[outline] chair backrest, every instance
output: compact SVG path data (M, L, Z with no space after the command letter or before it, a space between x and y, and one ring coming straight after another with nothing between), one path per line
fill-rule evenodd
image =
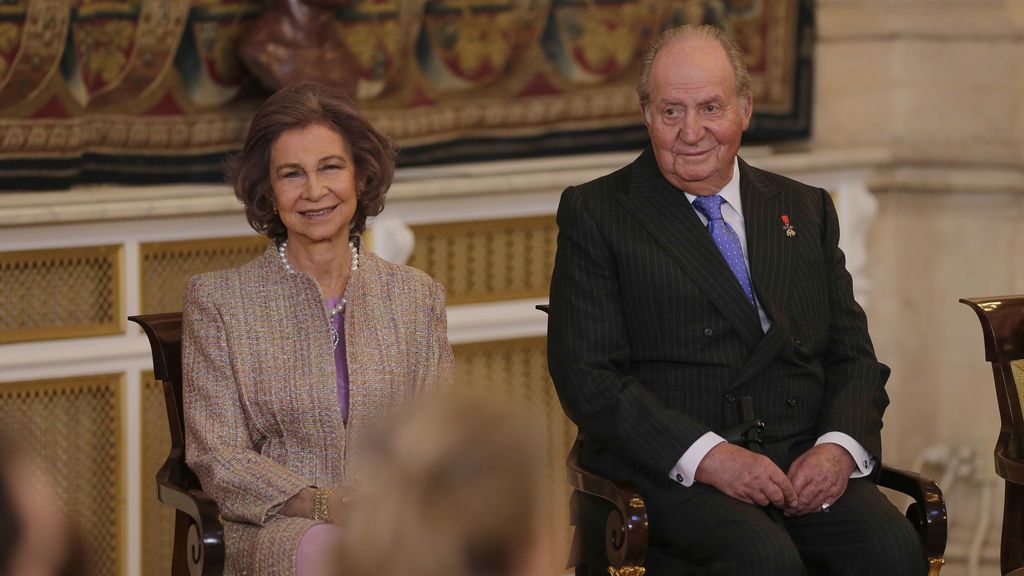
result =
M1021 409L1024 402L1024 295L962 299L961 302L971 307L977 314L982 326L987 360L992 364L1001 421L1001 428L995 452L997 473L1006 480L1017 483L1024 483L1024 414Z
M182 375L181 348L182 316L180 312L166 313L132 316L128 318L139 324L145 331L150 341L154 370L154 377L162 382L163 386L171 444L171 449L167 460L158 473L156 481L185 489L202 489L200 484L185 462L185 444L182 399Z

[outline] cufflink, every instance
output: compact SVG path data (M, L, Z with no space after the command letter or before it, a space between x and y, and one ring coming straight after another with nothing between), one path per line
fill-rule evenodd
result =
M684 479L682 475L681 474L677 474L676 476L676 480L680 483L684 483Z

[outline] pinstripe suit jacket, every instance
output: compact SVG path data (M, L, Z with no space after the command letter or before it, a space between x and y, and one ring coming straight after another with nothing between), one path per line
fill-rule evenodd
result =
M607 476L634 483L640 490L682 499L706 487L682 488L669 479L670 471L687 448L705 432L721 430L740 421L736 398L751 395L758 416L766 421L765 453L784 469L824 431L845 432L881 461L880 428L888 399L883 387L890 369L876 360L861 307L854 301L851 279L838 243L840 228L829 193L750 166L739 159L741 196L751 276L757 296L773 323L767 334L762 331L757 314L685 195L662 178L650 148L631 164L617 172L563 192L558 212L558 247L551 289L548 350L550 371L565 411L584 433L583 464ZM797 234L786 236L781 217L787 215Z
M206 490L218 503L225 518L226 573L269 576L294 574L297 543L314 521L277 515L278 507L306 486L341 486L350 483L358 469L359 452L375 422L411 396L449 380L453 371L452 353L447 340L444 288L419 270L389 263L364 250L350 286L345 332L350 388L350 411L347 426L342 420L338 400L335 360L327 317L315 279L307 274L286 272L272 244L262 256L241 267L195 276L188 285L183 317L183 398L186 434L186 460Z

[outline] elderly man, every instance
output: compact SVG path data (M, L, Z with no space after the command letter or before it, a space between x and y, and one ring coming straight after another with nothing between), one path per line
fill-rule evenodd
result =
M665 32L644 58L638 92L651 144L634 162L612 174L564 191L558 212L559 241L551 292L548 364L563 406L585 435L582 464L607 477L632 483L648 502L651 544L670 551L697 574L792 575L806 574L909 575L927 573L925 552L909 522L882 496L871 477L880 467L882 414L889 401L884 388L890 369L876 360L862 308L854 301L851 278L838 245L839 231L835 209L827 192L751 167L736 155L753 110L750 82L739 48L720 28L685 26ZM718 433L744 421L739 406L749 405L765 423L759 453L726 441ZM596 499L584 506L584 528L604 520ZM605 564L591 537L584 549L593 567ZM648 575L670 574L660 556L650 556Z

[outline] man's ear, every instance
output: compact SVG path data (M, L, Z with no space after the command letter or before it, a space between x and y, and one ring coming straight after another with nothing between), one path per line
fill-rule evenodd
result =
M740 97L740 110L742 114L743 129L744 131L748 128L752 116L753 102L752 94L749 93L744 96Z
M649 105L642 103L640 106L642 115L645 125L650 126L649 109Z

